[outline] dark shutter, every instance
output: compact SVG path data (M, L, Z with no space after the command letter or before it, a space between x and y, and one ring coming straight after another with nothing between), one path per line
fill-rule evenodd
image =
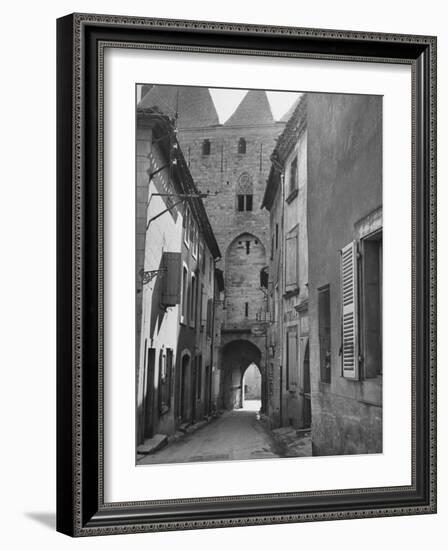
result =
M162 304L167 307L180 304L181 288L181 276L182 272L181 259L181 253L173 252L163 252L162 265L164 270L163 275L163 281Z
M358 325L357 321L358 311L357 267L356 242L354 241L344 247L341 251L341 289L342 311L342 373L345 378L358 379L359 375L358 338Z
M297 348L298 344L297 339L297 326L287 332L287 359L288 363L287 374L287 389L293 389L292 386L296 386L298 381L298 359Z

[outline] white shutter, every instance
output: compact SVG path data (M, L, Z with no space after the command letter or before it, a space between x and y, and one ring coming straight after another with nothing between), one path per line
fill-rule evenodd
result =
M356 241L352 241L341 250L341 290L342 312L342 375L347 378L355 379L359 379L358 334L358 325L357 321L358 313L357 264L357 252Z

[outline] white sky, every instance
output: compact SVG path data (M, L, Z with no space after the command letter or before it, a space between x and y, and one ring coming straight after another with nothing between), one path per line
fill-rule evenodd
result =
M233 113L248 90L232 89L219 89L209 88L219 117L220 123L224 123ZM301 93L297 92L268 91L267 93L273 116L275 120L279 120L288 110ZM141 85L137 85L137 101L140 101Z
M214 101L217 112L221 123L225 122L235 110L248 90L230 89L216 89L210 88L210 92ZM293 92L278 92L268 91L267 93L273 116L275 120L279 120L289 109L300 94Z

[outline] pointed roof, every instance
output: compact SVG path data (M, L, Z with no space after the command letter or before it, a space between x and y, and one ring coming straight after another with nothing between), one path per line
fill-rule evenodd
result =
M177 109L179 115L178 120L178 128L202 127L215 125L219 125L219 120L215 106L208 88L202 87L155 85L143 96L138 106L139 109L145 109L157 107L160 111L172 118L174 117Z
M273 124L274 120L266 92L263 90L249 90L235 111L225 123L224 126L248 126L268 124Z

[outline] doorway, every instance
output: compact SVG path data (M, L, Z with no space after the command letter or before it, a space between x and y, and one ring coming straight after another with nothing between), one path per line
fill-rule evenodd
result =
M307 337L303 361L303 397L304 395L303 404L303 428L311 428L311 397L310 374L309 344L308 338Z
M184 421L188 419L188 377L190 361L190 357L188 355L184 355L182 359L181 368L181 376L180 409L181 417Z
M246 410L259 411L261 407L261 381L262 379L260 371L258 367L255 363L251 363L246 369L243 375L242 386L242 408Z
M144 411L144 437L149 438L153 437L153 432L154 428L153 424L154 418L154 378L155 356L155 349L150 347L147 351L146 385L146 391Z

